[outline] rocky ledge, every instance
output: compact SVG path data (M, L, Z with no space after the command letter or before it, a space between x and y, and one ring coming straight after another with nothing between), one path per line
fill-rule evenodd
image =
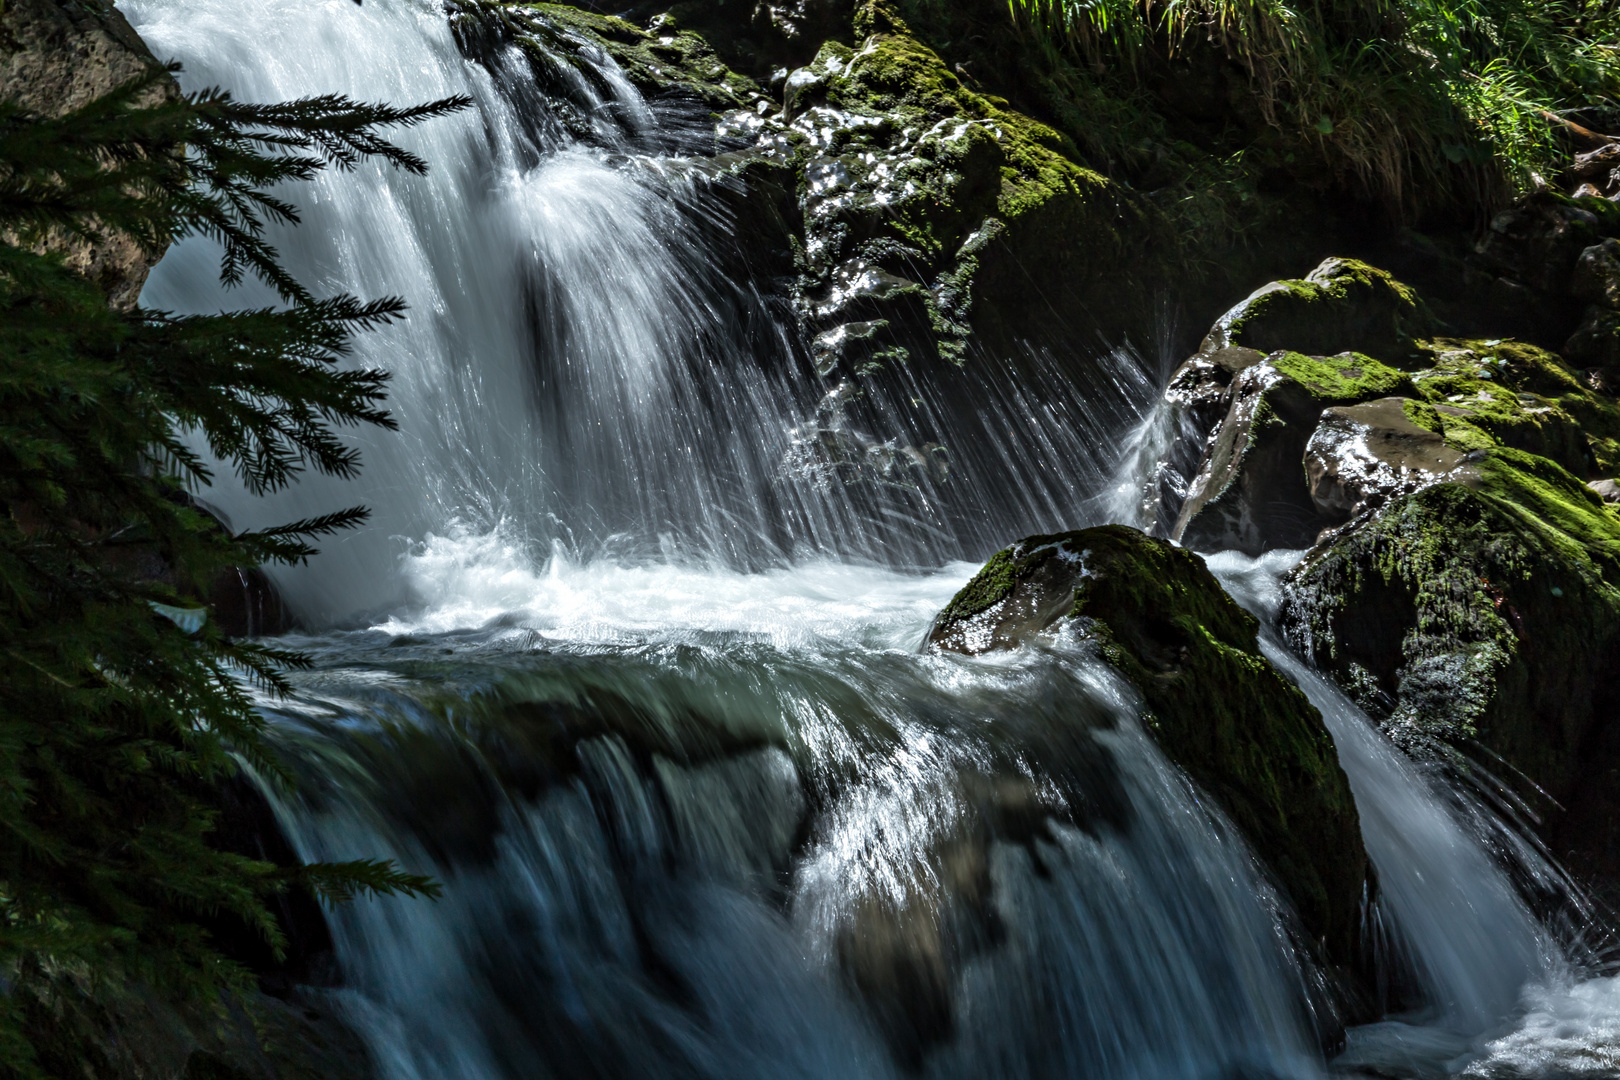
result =
M1163 751L1203 789L1236 825L1291 900L1319 956L1353 984L1365 957L1360 938L1362 906L1373 885L1353 797L1320 714L1259 652L1257 620L1229 597L1198 555L1124 526L1110 526L1023 540L994 556L941 613L928 635L929 647L972 655L1016 646L1070 622L1142 696L1144 723Z

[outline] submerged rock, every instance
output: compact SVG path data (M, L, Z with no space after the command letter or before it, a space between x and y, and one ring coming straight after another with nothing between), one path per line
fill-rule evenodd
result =
M1232 601L1198 556L1129 528L1112 526L1026 539L995 555L937 618L928 638L931 647L970 654L1015 647L1065 619L1076 620L1098 644L1104 658L1142 692L1150 731L1165 753L1200 785L1237 825L1293 901L1305 928L1330 963L1352 967L1360 962L1360 913L1369 874L1355 803L1320 715L1299 690L1280 676L1259 652L1257 620Z

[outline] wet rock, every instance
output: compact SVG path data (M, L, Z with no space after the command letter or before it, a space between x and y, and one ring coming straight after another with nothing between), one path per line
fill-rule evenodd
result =
M1620 513L1556 464L1521 451L1497 447L1475 464L1477 484L1442 483L1394 500L1383 512L1314 552L1289 576L1282 618L1293 643L1337 676L1401 748L1421 759L1448 763L1463 772L1494 772L1490 785L1514 787L1518 776L1529 778L1520 794L1544 815L1543 834L1556 854L1585 876L1620 890L1620 803L1608 778L1620 765L1620 721L1607 676L1620 662Z
M1445 338L1427 343L1424 350L1434 357L1432 367L1413 376L1424 398L1434 406L1449 444L1465 451L1484 451L1502 444L1546 457L1582 478L1620 451L1620 417L1611 401L1593 393L1557 355L1514 341L1469 341Z
M1110 526L1057 535L1031 537L997 554L937 618L929 636L930 647L971 654L1015 647L1068 618L1096 641L1104 657L1143 693L1151 733L1165 753L1216 799L1283 885L1314 940L1332 964L1357 964L1359 911L1368 872L1354 801L1319 712L1259 654L1256 620L1230 599L1197 555L1124 527Z
M1426 325L1429 318L1410 289L1383 272L1354 261L1334 258L1319 264L1305 280L1270 282L1227 312L1208 331L1199 350L1174 373L1163 396L1175 434L1155 470L1144 498L1143 523L1154 535L1174 535L1219 426L1234 402L1229 395L1234 379L1276 350L1328 353L1349 349L1383 357L1406 358L1415 346L1412 334ZM1297 511L1306 505L1303 500L1293 500Z
M1376 508L1394 497L1433 485L1466 462L1466 453L1446 445L1433 409L1409 398L1390 397L1355 406L1333 407L1325 410L1305 449L1304 462L1312 500L1323 519L1341 523Z
M1620 503L1620 481L1613 479L1588 482L1588 488L1595 492L1605 503L1612 504Z
M1199 353L1209 355L1234 345L1268 353L1282 349L1311 354L1326 354L1349 350L1367 354L1387 364L1401 366L1413 349L1414 335L1426 329L1429 319L1413 291L1385 272L1353 259L1331 258L1323 261L1305 279L1276 281L1261 287L1215 322Z
M1281 351L1237 373L1225 394L1226 413L1212 437L1170 536L1196 551L1235 550L1256 554L1277 547L1308 547L1326 524L1310 494L1303 463L1305 447L1324 409L1394 395L1418 396L1410 377L1371 358L1349 353L1331 357L1312 357Z
M257 637L281 635L292 629L295 624L275 585L261 569L232 567L222 572L216 579L209 596L209 601L221 630L229 637Z
M13 0L0 9L0 97L30 111L53 117L72 111L122 85L152 73L159 63L114 5L106 0L87 0L81 3L59 3L54 0ZM60 235L47 240L47 246L64 254L68 266L96 282L116 308L133 307L155 258L123 233L109 233L94 244ZM142 97L144 103L154 103L179 93L172 79L165 76Z

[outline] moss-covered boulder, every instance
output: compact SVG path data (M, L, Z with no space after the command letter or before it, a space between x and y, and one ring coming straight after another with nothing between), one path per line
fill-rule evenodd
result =
M1332 964L1357 964L1360 906L1369 874L1354 801L1321 716L1298 689L1281 677L1259 651L1256 620L1230 598L1197 555L1123 526L1110 526L1057 535L1031 537L998 553L940 614L928 638L934 648L973 654L1015 646L1063 619L1077 619L1098 643L1104 658L1142 692L1150 731L1165 753L1210 794L1240 829L1294 902L1302 922Z
M1609 685L1620 666L1620 511L1562 465L1496 441L1473 451L1467 482L1446 482L1400 499L1307 557L1289 578L1282 620L1294 642L1318 663L1330 669L1400 746L1419 758L1448 761L1465 770L1499 771L1511 787L1530 779L1523 793L1546 814L1545 838L1579 870L1620 889L1620 791L1612 781L1620 768L1620 706ZM1465 419L1454 429L1470 446L1490 437Z
M810 64L789 74L783 85L783 117L803 171L805 317L817 333L884 320L888 327L851 358L851 374L906 361L920 352L961 363L971 341L992 356L1012 356L1026 338L1062 337L1065 313L1087 322L1078 307L1118 324L1126 313L1147 316L1147 288L1131 272L1164 229L1157 213L1122 187L1075 163L1078 153L1068 138L964 82L935 52L917 40L888 4L868 0L855 10L855 47L829 40Z
M1414 292L1384 271L1355 260L1330 257L1303 279L1274 281L1257 290L1214 323L1201 351L1207 353L1237 345L1267 353L1279 350L1324 354L1348 350L1369 354L1387 364L1402 366L1412 351L1416 337L1428 328L1428 317Z
M1389 397L1358 405L1333 407L1325 410L1305 448L1304 463L1311 499L1318 513L1328 521L1348 521L1375 510L1396 496L1422 489L1466 467L1467 454L1446 443L1435 408L1412 398Z
M1303 460L1307 444L1325 408L1394 396L1417 396L1416 388L1407 374L1359 353L1317 358L1294 352L1278 352L1236 374L1223 397L1226 409L1187 493L1170 536L1200 552L1235 549L1254 555L1273 548L1308 547L1333 519L1324 516L1313 501Z

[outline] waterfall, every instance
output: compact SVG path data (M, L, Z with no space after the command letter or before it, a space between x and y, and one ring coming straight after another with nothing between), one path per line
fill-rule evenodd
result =
M224 482L207 494L242 529L363 502L375 515L366 531L334 540L312 567L274 573L296 614L317 626L421 604L402 560L448 538L512 555L507 567L539 565L559 542L576 558L673 559L754 569L823 554L910 567L990 554L1014 527L1056 529L1090 517L1110 461L1095 446L1131 426L1151 394L1151 368L1128 350L1095 349L1100 394L1077 395L1051 356L1030 356L1031 378L1017 381L969 370L949 399L976 403L974 409L950 408L934 381L909 373L889 410L909 430L950 430L948 481L925 470L903 483L852 488L785 473L783 466L817 418L838 427L835 384L816 374L781 303L727 274L715 241L739 245L710 173L679 153L684 116L645 103L608 56L563 34L555 47L575 50L553 65L571 80L560 92L542 94L515 46L475 60L461 53L444 12L431 0L398 0L362 7L336 0L269 9L237 0L129 1L124 11L158 55L182 60L184 87L224 86L244 100L279 100L325 92L401 103L465 93L477 109L400 135L433 168L424 178L370 166L288 191L305 222L273 233L292 273L319 291L406 296L412 309L405 323L362 338L352 362L393 372L390 402L400 433L355 433L366 463L357 482L310 477L289 491L258 500ZM272 302L263 288L220 289L209 240L186 240L155 269L142 296L148 306L187 313ZM592 119L587 135L559 119L564 108Z
M357 902L330 915L343 984L326 993L364 1039L385 1079L555 1077L1322 1078L1321 1036L1337 1029L1330 994L1242 839L1141 730L1139 701L1081 641L1066 639L986 661L918 654L930 620L984 557L1013 537L1135 515L1144 464L1173 433L1155 406L1162 358L1088 345L1089 387L1076 389L1070 359L1032 351L1017 379L972 366L943 379L912 370L854 420L836 380L817 373L782 296L734 268L739 243L688 114L640 96L609 57L559 31L556 85L537 86L525 61L498 44L470 57L433 0L314 0L294 6L231 0L125 0L121 7L158 56L184 62L183 84L267 102L327 92L403 104L466 93L477 108L400 135L432 168L423 178L369 166L288 191L305 223L272 236L292 273L319 292L406 296L410 318L359 341L352 363L389 369L399 434L351 432L366 460L358 481L314 477L263 500L225 482L208 494L239 528L262 526L364 502L375 519L276 581L312 633L296 641L316 658L289 700L264 704L300 794L273 796L281 825L306 859L387 857L446 884L442 902ZM1416 978L1430 1011L1351 1033L1348 1061L1443 1076L1508 1031L1528 983L1533 1017L1602 1011L1601 996L1570 997L1560 954L1455 810L1332 686L1274 646L1268 649L1325 714L1350 779L1382 890L1369 914L1391 942L1388 964ZM212 245L193 238L168 253L142 294L148 307L185 312L272 303L258 286L220 290ZM824 439L880 461L923 460L902 483L846 485L815 466ZM1263 610L1269 573L1235 562L1222 569L1233 592Z

